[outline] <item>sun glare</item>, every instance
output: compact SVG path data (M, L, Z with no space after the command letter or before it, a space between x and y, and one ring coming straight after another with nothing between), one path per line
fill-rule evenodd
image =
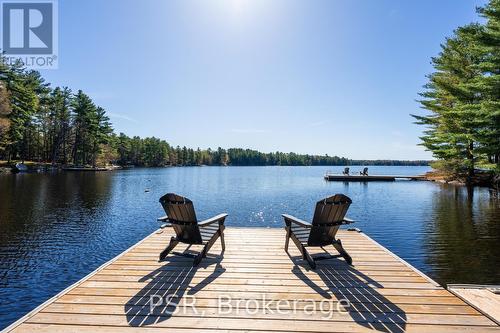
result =
M258 11L261 9L269 7L271 3L257 0L219 0L219 1L211 3L212 5L216 3L217 10L231 20L235 20L239 22L254 18Z
M240 15L246 12L250 9L250 6L252 1L250 0L227 0L229 8L230 8L231 12L237 15Z

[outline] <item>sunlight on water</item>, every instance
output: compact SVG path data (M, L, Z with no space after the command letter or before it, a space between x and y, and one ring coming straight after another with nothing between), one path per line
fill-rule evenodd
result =
M347 216L357 220L356 226L400 256L441 283L498 283L500 276L500 201L492 197L487 189L483 188L468 192L466 188L426 182L408 181L361 183L326 182L322 179L327 168L339 173L343 167L186 167L180 168L138 169L98 173L71 173L0 175L0 300L0 327L3 327L154 231L158 226L156 218L165 214L157 200L166 192L175 192L193 199L199 220L223 212L228 212L227 226L268 227L283 228L282 213L288 213L306 220L311 219L315 202L326 196L342 192L354 200ZM370 174L386 174L413 175L425 173L427 167L370 167ZM360 171L362 167L351 167L352 172Z

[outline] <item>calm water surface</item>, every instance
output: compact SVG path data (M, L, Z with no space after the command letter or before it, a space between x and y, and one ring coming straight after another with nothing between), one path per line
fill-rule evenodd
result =
M73 173L0 175L0 328L4 327L41 303L157 229L156 217L164 215L157 199L166 192L176 192L194 200L198 218L202 219L221 212L228 212L227 226L283 227L280 214L286 212L310 221L314 202L326 196L343 192L354 200L348 215L357 221L356 226L385 246L442 284L451 283L500 283L500 201L492 197L487 189L479 188L468 192L466 188L432 183L407 181L359 183L325 182L322 177L327 168L323 167L195 167L187 168L137 169L98 173ZM421 174L429 169L424 167L370 167L371 174ZM340 172L341 167L328 169Z

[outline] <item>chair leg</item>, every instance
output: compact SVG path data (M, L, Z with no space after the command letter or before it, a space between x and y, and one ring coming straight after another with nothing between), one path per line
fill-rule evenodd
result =
M211 239L207 242L203 248L203 250L198 254L194 260L193 265L193 266L197 266L206 255L210 249L217 239L217 238L222 236L222 233L219 233L219 231L213 235Z
M302 259L307 261L311 268L314 269L316 268L316 264L314 260L305 247L295 235L293 232L290 232L289 236L295 244L301 253L302 255ZM288 237L287 240L288 242Z
M305 259L313 270L316 269L316 265L315 261L304 246L302 246L302 249L303 259Z
M352 259L342 245L341 241L339 240L335 240L332 244L339 253L345 260L349 265L352 265Z
M207 249L208 244L208 242L204 247L202 251L196 256L193 262L193 267L198 266L198 265L205 256L208 251Z
M290 237L290 231L291 233L290 227L286 226L288 227L285 228L286 232L285 248L285 252L288 252L289 241Z
M160 261L164 259L175 247L179 242L177 241L175 237L172 237L168 246L160 253L159 258Z
M221 243L222 250L224 253L225 249L225 241L223 231L220 231L220 235Z

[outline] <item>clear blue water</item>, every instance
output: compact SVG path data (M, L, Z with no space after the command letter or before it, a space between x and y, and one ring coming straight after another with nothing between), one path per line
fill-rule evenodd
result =
M354 200L347 216L358 221L356 226L388 248L442 284L451 283L500 283L500 201L491 196L488 189L480 187L468 192L466 188L429 182L407 181L359 183L325 182L322 177L327 169L340 172L342 167L186 167L179 168L137 169L98 173L12 174L0 175L0 328L4 327L49 298L154 231L158 226L156 218L164 214L158 200L165 192L176 192L192 199L200 219L222 212L228 212L227 226L266 227L283 227L280 214L286 212L307 220L312 216L314 202L326 196L342 192ZM389 174L414 175L426 172L427 167L370 167L370 174ZM351 167L353 172L362 167Z

